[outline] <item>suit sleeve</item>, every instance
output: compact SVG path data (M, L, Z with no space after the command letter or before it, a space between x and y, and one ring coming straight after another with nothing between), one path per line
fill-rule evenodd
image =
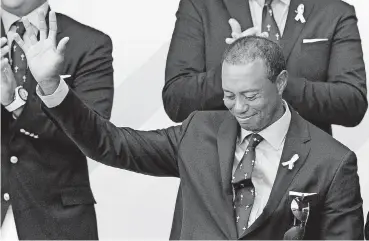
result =
M98 115L87 106L77 96L74 91L70 90L62 103L58 106L50 109L43 105L44 111L55 124L64 131L67 135L85 155L97 161L110 166L149 175L160 176L171 176L178 177L179 175L177 164L177 150L184 129L187 125L187 121L181 126L171 127L167 129L152 131L138 131L128 128L119 128L107 120ZM73 106L75 111L71 112L69 106Z
M362 204L362 200L360 192L359 178L357 172L357 160L355 155L353 152L349 152L343 159L333 179L330 187L328 191L322 217L322 226L320 239L327 240L332 239L339 240L337 239L354 240L359 239L363 240L363 229L364 225Z
M88 42L85 53L79 56L79 65L72 80L69 85L89 107L104 118L109 119L111 114L114 90L113 80L112 53L112 43L110 39L107 35L101 35L100 38L96 38ZM35 94L34 96L30 96L20 116L13 124L15 129L24 129L38 135L40 139L58 139L59 141L64 138L69 141L65 136L59 136L61 132L57 128L44 114L41 109L41 101Z
M303 117L309 121L341 125L349 127L358 125L363 118L367 109L366 88L366 75L360 38L354 7L348 6L337 24L332 40L329 61L329 66L326 82L318 82L312 79L300 78L295 78L291 76L283 96Z
M206 41L205 43L203 24L200 15L191 0L181 0L176 14L177 18L167 59L165 75L165 84L162 94L164 106L166 112L172 121L176 122L180 122L189 116L190 113L196 110L215 110L224 108L223 100L223 92L221 86L221 65L211 69L206 69L205 50Z

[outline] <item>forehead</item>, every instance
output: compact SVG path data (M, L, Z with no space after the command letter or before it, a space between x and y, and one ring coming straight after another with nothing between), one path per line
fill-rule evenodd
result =
M267 80L267 68L263 60L258 59L249 63L243 64L233 64L224 62L222 66L222 83L223 87L228 88L232 88L232 87L236 88L241 86L258 85L262 84L263 80Z
M248 63L240 64L235 64L224 62L223 61L222 70L222 76L230 78L238 76L247 75L262 75L260 76L267 74L267 68L264 61L260 59L256 59Z

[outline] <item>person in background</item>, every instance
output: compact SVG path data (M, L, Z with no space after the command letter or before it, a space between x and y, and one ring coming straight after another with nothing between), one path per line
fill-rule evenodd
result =
M27 67L31 62L14 39L17 33L24 39L26 44L37 42L37 38L43 38L43 24L55 30L51 33L57 41L69 36L68 48L64 54L64 61L60 68L60 75L85 104L103 119L110 119L114 91L113 87L112 42L106 34L80 23L65 15L52 12L46 0L1 0L1 55L2 61L1 84L1 223L2 239L51 240L94 240L98 239L97 223L94 205L95 201L90 186L86 157L62 131L45 116L40 107L41 103L35 92L36 78ZM40 68L47 68L51 59L46 59L40 63ZM75 112L74 107L70 106L68 111Z
M363 118L367 109L367 101L366 76L361 43L354 7L340 0L315 1L311 0L222 0L218 1L208 0L199 1L189 0L181 0L177 13L177 18L168 55L165 76L165 83L162 94L165 111L173 122L180 122L186 119L194 110L221 110L226 108L223 102L223 94L221 82L221 56L227 45L239 37L264 33L268 33L268 38L281 45L289 73L289 80L283 97L302 117L328 133L332 134L331 124L352 127L358 125Z

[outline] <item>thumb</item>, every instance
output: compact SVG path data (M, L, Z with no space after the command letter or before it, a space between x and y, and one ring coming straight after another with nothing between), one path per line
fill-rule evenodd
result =
M64 56L66 48L66 46L69 40L69 37L65 37L59 41L56 51L57 51L57 53L63 56Z
M232 32L234 32L240 34L241 34L241 27L237 20L236 20L232 18L230 19L229 20L229 24L232 30Z

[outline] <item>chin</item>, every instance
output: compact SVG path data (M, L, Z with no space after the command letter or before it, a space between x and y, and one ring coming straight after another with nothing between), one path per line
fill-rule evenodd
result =
M240 124L240 126L244 129L248 131L254 132L258 132L260 129L258 126L250 124Z
M1 5L3 8L14 9L18 8L22 6L24 4L25 0L1 0Z

